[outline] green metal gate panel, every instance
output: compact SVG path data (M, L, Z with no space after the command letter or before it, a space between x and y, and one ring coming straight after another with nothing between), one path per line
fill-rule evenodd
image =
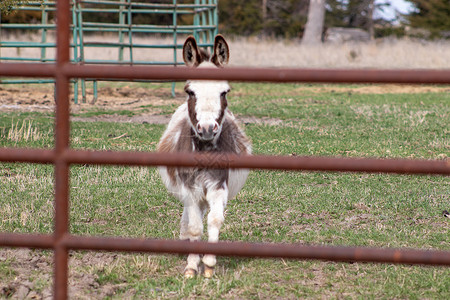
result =
M149 3L127 0L118 0L114 1L106 0L99 1L87 0L76 0L71 2L72 8L72 40L71 45L72 53L71 62L81 64L110 64L133 65L180 65L184 63L177 60L177 50L183 47L178 41L183 41L185 35L194 35L200 46L212 48L214 37L218 32L218 25L217 0L200 0L186 1L168 0L163 3ZM41 11L41 22L37 24L5 24L0 22L0 62L5 61L38 62L46 63L55 61L56 57L49 57L47 49L56 49L56 43L49 41L49 31L56 31L56 25L49 15L56 11L56 1L46 1L42 2L35 1L17 9L24 11ZM172 52L172 59L164 61L158 60L137 60L134 52L138 49L166 49ZM173 24L133 24L133 17L139 15L148 15L163 14L171 17ZM5 30L9 32L31 31L39 34L41 41L6 41L1 37ZM112 48L118 51L117 59L91 58L86 58L86 54L89 48ZM7 56L2 54L1 48L15 48L19 51L24 48L33 48L40 49L39 57L15 56ZM153 35L171 36L172 42L165 44L136 43L136 35ZM78 92L81 86L82 101L86 103L86 79L74 80L74 102L78 103ZM106 13L107 15L116 16L117 22L104 21L96 22L86 21L86 14ZM116 42L94 41L85 41L85 37L91 33L100 34L112 34L117 38ZM0 79L0 83L44 83L53 82L53 80L39 79L30 80L12 79ZM90 80L93 84L94 97L93 102L97 100L97 81L103 79L97 78ZM179 23L179 16L189 16L192 20L191 24ZM178 39L178 35L184 35L182 39ZM174 95L174 82L171 89Z

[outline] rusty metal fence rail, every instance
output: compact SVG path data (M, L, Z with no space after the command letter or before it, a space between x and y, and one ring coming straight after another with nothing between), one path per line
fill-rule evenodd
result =
M101 164L155 166L157 165L250 168L329 171L358 172L379 172L405 174L425 174L450 175L450 161L409 160L405 159L382 159L307 157L271 157L263 156L241 157L229 155L216 162L209 155L115 152L83 151L71 149L69 143L70 130L69 111L69 85L72 78L161 79L221 79L245 81L286 82L352 82L431 83L450 84L450 70L399 70L395 71L355 70L254 69L239 68L219 70L191 70L184 68L161 67L109 66L91 66L70 64L70 0L58 0L57 5L57 59L55 64L0 63L0 76L35 77L47 77L56 79L56 100L55 145L53 150L5 148L0 149L0 161L7 162L54 164L54 234L47 235L0 233L0 247L28 247L54 250L54 299L66 299L68 288L68 250L96 250L167 253L209 253L219 255L257 257L278 257L340 261L383 262L450 266L450 252L430 250L382 249L355 247L342 247L310 246L286 244L257 244L234 242L221 242L217 244L168 240L86 237L72 235L69 231L69 165L82 163Z

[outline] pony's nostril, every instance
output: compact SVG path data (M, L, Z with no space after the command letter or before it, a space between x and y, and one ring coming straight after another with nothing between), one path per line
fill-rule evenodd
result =
M196 134L202 139L206 140L210 140L214 138L218 133L220 129L219 124L216 122L213 122L209 123L199 123L195 126Z

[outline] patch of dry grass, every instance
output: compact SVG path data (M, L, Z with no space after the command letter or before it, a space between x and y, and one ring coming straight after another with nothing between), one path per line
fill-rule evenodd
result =
M237 38L231 41L231 64L236 65L249 66L315 68L438 68L450 68L450 42L441 41L437 42L423 42L406 39L400 40L379 40L367 43L324 44L317 46L303 46L297 41L279 41L275 40L269 41Z
M450 68L450 41L423 41L407 39L386 39L365 43L356 43L334 44L328 43L317 46L302 46L299 40L282 40L233 37L228 38L231 52L230 66L272 67L321 68L430 68L443 69ZM139 61L173 61L173 49L150 49L134 48L133 53L133 59ZM95 48L85 48L85 59L96 59L100 57L105 60L118 59L119 55L118 48L107 47ZM2 48L0 56L8 57L40 57L40 49L34 48ZM133 44L169 45L173 43L172 37L166 38L150 36L146 37L133 37ZM40 41L40 35L23 34L19 36L11 35L3 37L3 41ZM117 36L111 35L94 36L88 35L83 39L87 42L118 42ZM55 52L50 47L47 51L47 58L55 58ZM182 63L181 49L177 49L177 61ZM125 48L124 55L124 60L129 60L130 55L129 50ZM179 45L184 41L184 37L178 37ZM54 37L49 37L48 42L54 42Z
M35 125L34 127L33 121L29 120L24 120L21 125L19 121L15 122L17 123L12 122L11 128L7 129L5 128L1 128L1 132L0 137L14 142L18 142L25 141L25 142L32 141L37 141L41 139L42 135L39 130Z

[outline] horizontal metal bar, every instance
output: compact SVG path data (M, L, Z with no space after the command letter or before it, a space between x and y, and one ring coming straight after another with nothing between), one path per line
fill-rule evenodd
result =
M362 70L340 69L294 69L254 68L237 68L233 67L220 69L214 68L203 68L199 69L189 68L155 67L124 67L118 68L111 66L68 65L67 65L64 68L66 74L73 77L102 78L144 79L185 80L190 79L243 81L276 82L313 82L328 83L332 82L337 83L397 83L422 84L429 83L450 84L450 70Z
M55 62L56 60L57 59L51 58L38 58L20 57L0 57L0 61L5 61L24 62Z
M96 250L145 252L190 254L188 253L209 254L224 256L255 257L268 258L311 259L321 260L347 262L379 262L402 264L441 265L446 266L450 266L450 252L430 250L417 250L347 247L319 246L313 246L290 244L265 244L234 242L221 242L215 243L168 240L144 239L87 237L67 236L62 243L68 248L76 250Z
M96 60L86 59L82 62L89 64L98 64L103 65L101 64L122 65L149 65L147 66L154 65L160 65L158 66L164 65L168 65L172 66L176 64L172 61L150 61L132 60L134 61L126 60L121 61L109 60ZM176 65L184 65L184 63L182 62L177 62Z
M142 66L122 66L86 65L66 64L62 68L64 74L70 77L81 78L141 79L178 80L196 79L203 80L223 80L253 82L257 81L268 82L309 82L332 83L392 83L415 84L450 84L450 70L429 70L425 69L417 70L373 70L329 69L299 69L251 68L242 68L232 67L220 69L214 68L205 68L197 69L184 67ZM0 66L0 76L39 76L43 77L55 75L55 65L3 63Z
M37 149L19 148L0 148L0 161L7 162L13 162L32 163L53 164L56 159L56 155L54 150Z
M29 1L31 2L27 2L25 6L17 6L17 8L21 8L29 6L56 6L56 1L51 2L49 1ZM16 10L16 7L15 8Z
M149 29L133 28L130 30L126 29L126 33L125 31L124 34L129 32L136 33L149 33L170 34L174 34L174 32L179 35L184 34L193 34L193 30L185 30L178 28L176 30L172 29ZM83 32L110 32L117 33L117 30L113 28L83 28ZM198 31L202 31L204 30L200 30Z
M38 47L42 48L51 47L56 47L56 43L49 43L29 42L16 42L0 41L0 47L6 48L7 47L16 47L27 48Z
M344 158L320 157L284 156L268 156L264 155L246 156L240 156L231 154L197 153L169 153L147 152L115 152L72 150L68 150L57 158L72 164L128 165L141 166L170 166L212 168L238 168L280 170L313 171L354 172L412 174L431 174L450 175L450 160L420 160L398 159ZM37 149L23 149L1 148L0 153L0 161L17 162L53 163L56 157L53 151Z
M450 84L450 70L368 70L364 71L356 70L293 69L248 68L200 69L164 67L122 66L118 69L114 66L99 66L77 65L70 64L64 67L65 72L68 76L80 78L98 78L129 79L184 80L189 79L251 81L280 82L305 82L370 83L399 83L420 84L433 83ZM0 76L9 76L32 77L36 76L47 77L53 77L55 69L54 64L36 64L4 63L0 66Z
M85 42L83 45L86 47L123 47L144 48L148 48L165 49L170 48L168 49L178 48L176 49L180 49L184 46L181 44L176 44L178 45L170 44L159 45L157 44L133 44L122 42L124 43L106 42ZM204 44L198 44L199 47L209 47L213 46L213 44L211 43Z
M0 233L0 247L27 247L43 249L50 249L54 247L54 239L53 235L46 235L42 234L38 235L34 234Z
M28 77L56 77L56 64L30 63L11 63L0 63L0 76Z
M94 4L99 4L119 6L143 7L150 8L175 8L179 9L188 8L210 8L212 9L216 7L216 4L179 4L173 5L175 4L151 3L141 3L133 2L129 3L125 2L112 1L90 0L92 1L84 0L80 0L81 3Z
M433 174L450 175L450 161L393 159L344 158L285 156L267 156L263 155L247 156L241 156L230 154L224 154L218 155L215 153L197 154L199 153L169 153L123 152L83 151L74 151L72 150L65 153L65 159L70 163L81 164L85 163L96 164L109 164L153 166L173 166L211 168L238 168L282 170L296 170L350 172L357 172L411 174Z
M170 48L174 48L181 49L183 48L183 44L171 45L167 44L165 45L161 45L141 44L119 43L107 43L104 45L118 46L123 47L144 48L163 48L161 49ZM200 47L211 47L215 44L211 43L198 43L197 45ZM90 46L94 45L97 46L101 46L104 44L102 43L93 42L89 42L84 44L86 46Z
M127 29L150 29L148 30L155 29L169 29L173 30L177 29L186 30L215 29L216 27L213 25L179 25L175 26L171 25L144 25L134 24L130 25L124 24L106 23L94 22L84 22L82 25L83 30L90 27L99 28L104 28Z
M193 9L212 10L216 8L216 4L178 4L150 3L135 2L127 3L129 2L107 1L96 1L98 0L87 1L81 0L80 3L93 4L102 4L102 5L134 7L132 10L140 13L145 9L135 9L138 8L153 8L154 10L159 9L167 9L167 12L173 13L173 9L177 8L177 14L181 12L186 9ZM29 2L22 6L18 6L14 8L15 10L30 11L42 11L44 7L45 11L56 11L56 2ZM84 8L78 9L77 7L75 11L102 12L110 10L119 11L118 9L92 8Z
M160 48L164 49L169 48L174 48L179 46L177 45L165 45L145 44L138 44L122 43L116 42L118 43L110 42L85 42L83 45L86 47L123 47L144 48Z
M129 32L136 33L151 33L168 34L172 34L176 33L177 35L186 34L193 34L194 29L186 29L178 27L174 28L175 27L169 28L155 28L151 29L147 28L139 28L134 27L130 28L122 28L127 31L123 33L127 33ZM105 27L83 27L82 30L84 32L110 32L117 33L117 28ZM207 29L203 29L199 28L201 29L195 29L200 32L211 30L213 29L211 28Z
M77 2L89 4L99 4L117 6L145 7L150 8L175 8L179 9L186 8L208 8L212 9L216 7L216 4L181 4L173 5L175 4L154 3L130 2L132 3L125 2L113 1L91 0L80 0ZM29 2L25 5L16 7L15 9L24 10L31 6L39 6L37 7L46 6L51 6L56 7L56 2L38 2Z
M20 79L15 80L11 79L1 79L0 77L0 83L5 84L24 84L22 83L29 84L35 84L50 83L54 83L55 81L56 80L48 79L41 79L43 80L35 79L37 80L30 79L28 80Z
M164 7L164 10L158 9L159 8L151 9L144 9L136 8L129 10L134 14L173 14L175 10L167 10L167 7ZM123 13L123 11L119 9L93 8L86 8L78 9L78 8L74 11L84 13ZM46 7L43 9L39 7L28 7L19 7L14 10L26 11L40 11L44 10L48 12L55 12L57 8L50 8ZM188 14L193 14L200 11L207 11L211 8L205 8L194 11L192 8L177 8L176 13L181 15Z
M44 8L38 7L29 6L29 3L27 3L27 6L17 7L14 8L15 11L44 11L42 10L49 12L49 11L56 12L56 8L52 8L45 6L42 7Z
M187 254L191 253L206 254L213 254L223 256L274 258L309 259L343 262L365 262L450 266L450 252L434 250L400 249L332 246L316 246L296 244L270 244L235 242L222 242L214 243L171 240L119 238L75 236L66 234L58 243L68 249L77 250L91 250L162 253L177 254ZM0 247L26 247L46 249L51 249L57 246L52 235L15 234L0 233Z
M141 14L173 14L175 10L148 9L139 9L133 8L135 9L127 9L126 12L130 12L134 14L138 13ZM124 13L124 11L118 8L114 9L100 8L83 8L81 9L77 9L77 12L88 13ZM177 8L176 14L195 14L194 10L184 10Z
M113 60L104 60L84 59L83 62L84 63L96 65L106 65L104 64L113 65L142 65L149 66L153 65L166 66L180 65L184 65L184 62L179 62L175 63L172 61L153 61L132 60L134 61L126 60L121 61ZM0 57L0 61L9 61L20 62L24 61L29 62L55 62L57 59L45 58L34 58L12 57ZM169 81L171 80L166 80Z
M4 28L6 29L10 28L19 29L56 29L56 25L50 24L25 24L13 23L10 23L6 24L0 24L0 28ZM73 26L70 27L73 28Z

